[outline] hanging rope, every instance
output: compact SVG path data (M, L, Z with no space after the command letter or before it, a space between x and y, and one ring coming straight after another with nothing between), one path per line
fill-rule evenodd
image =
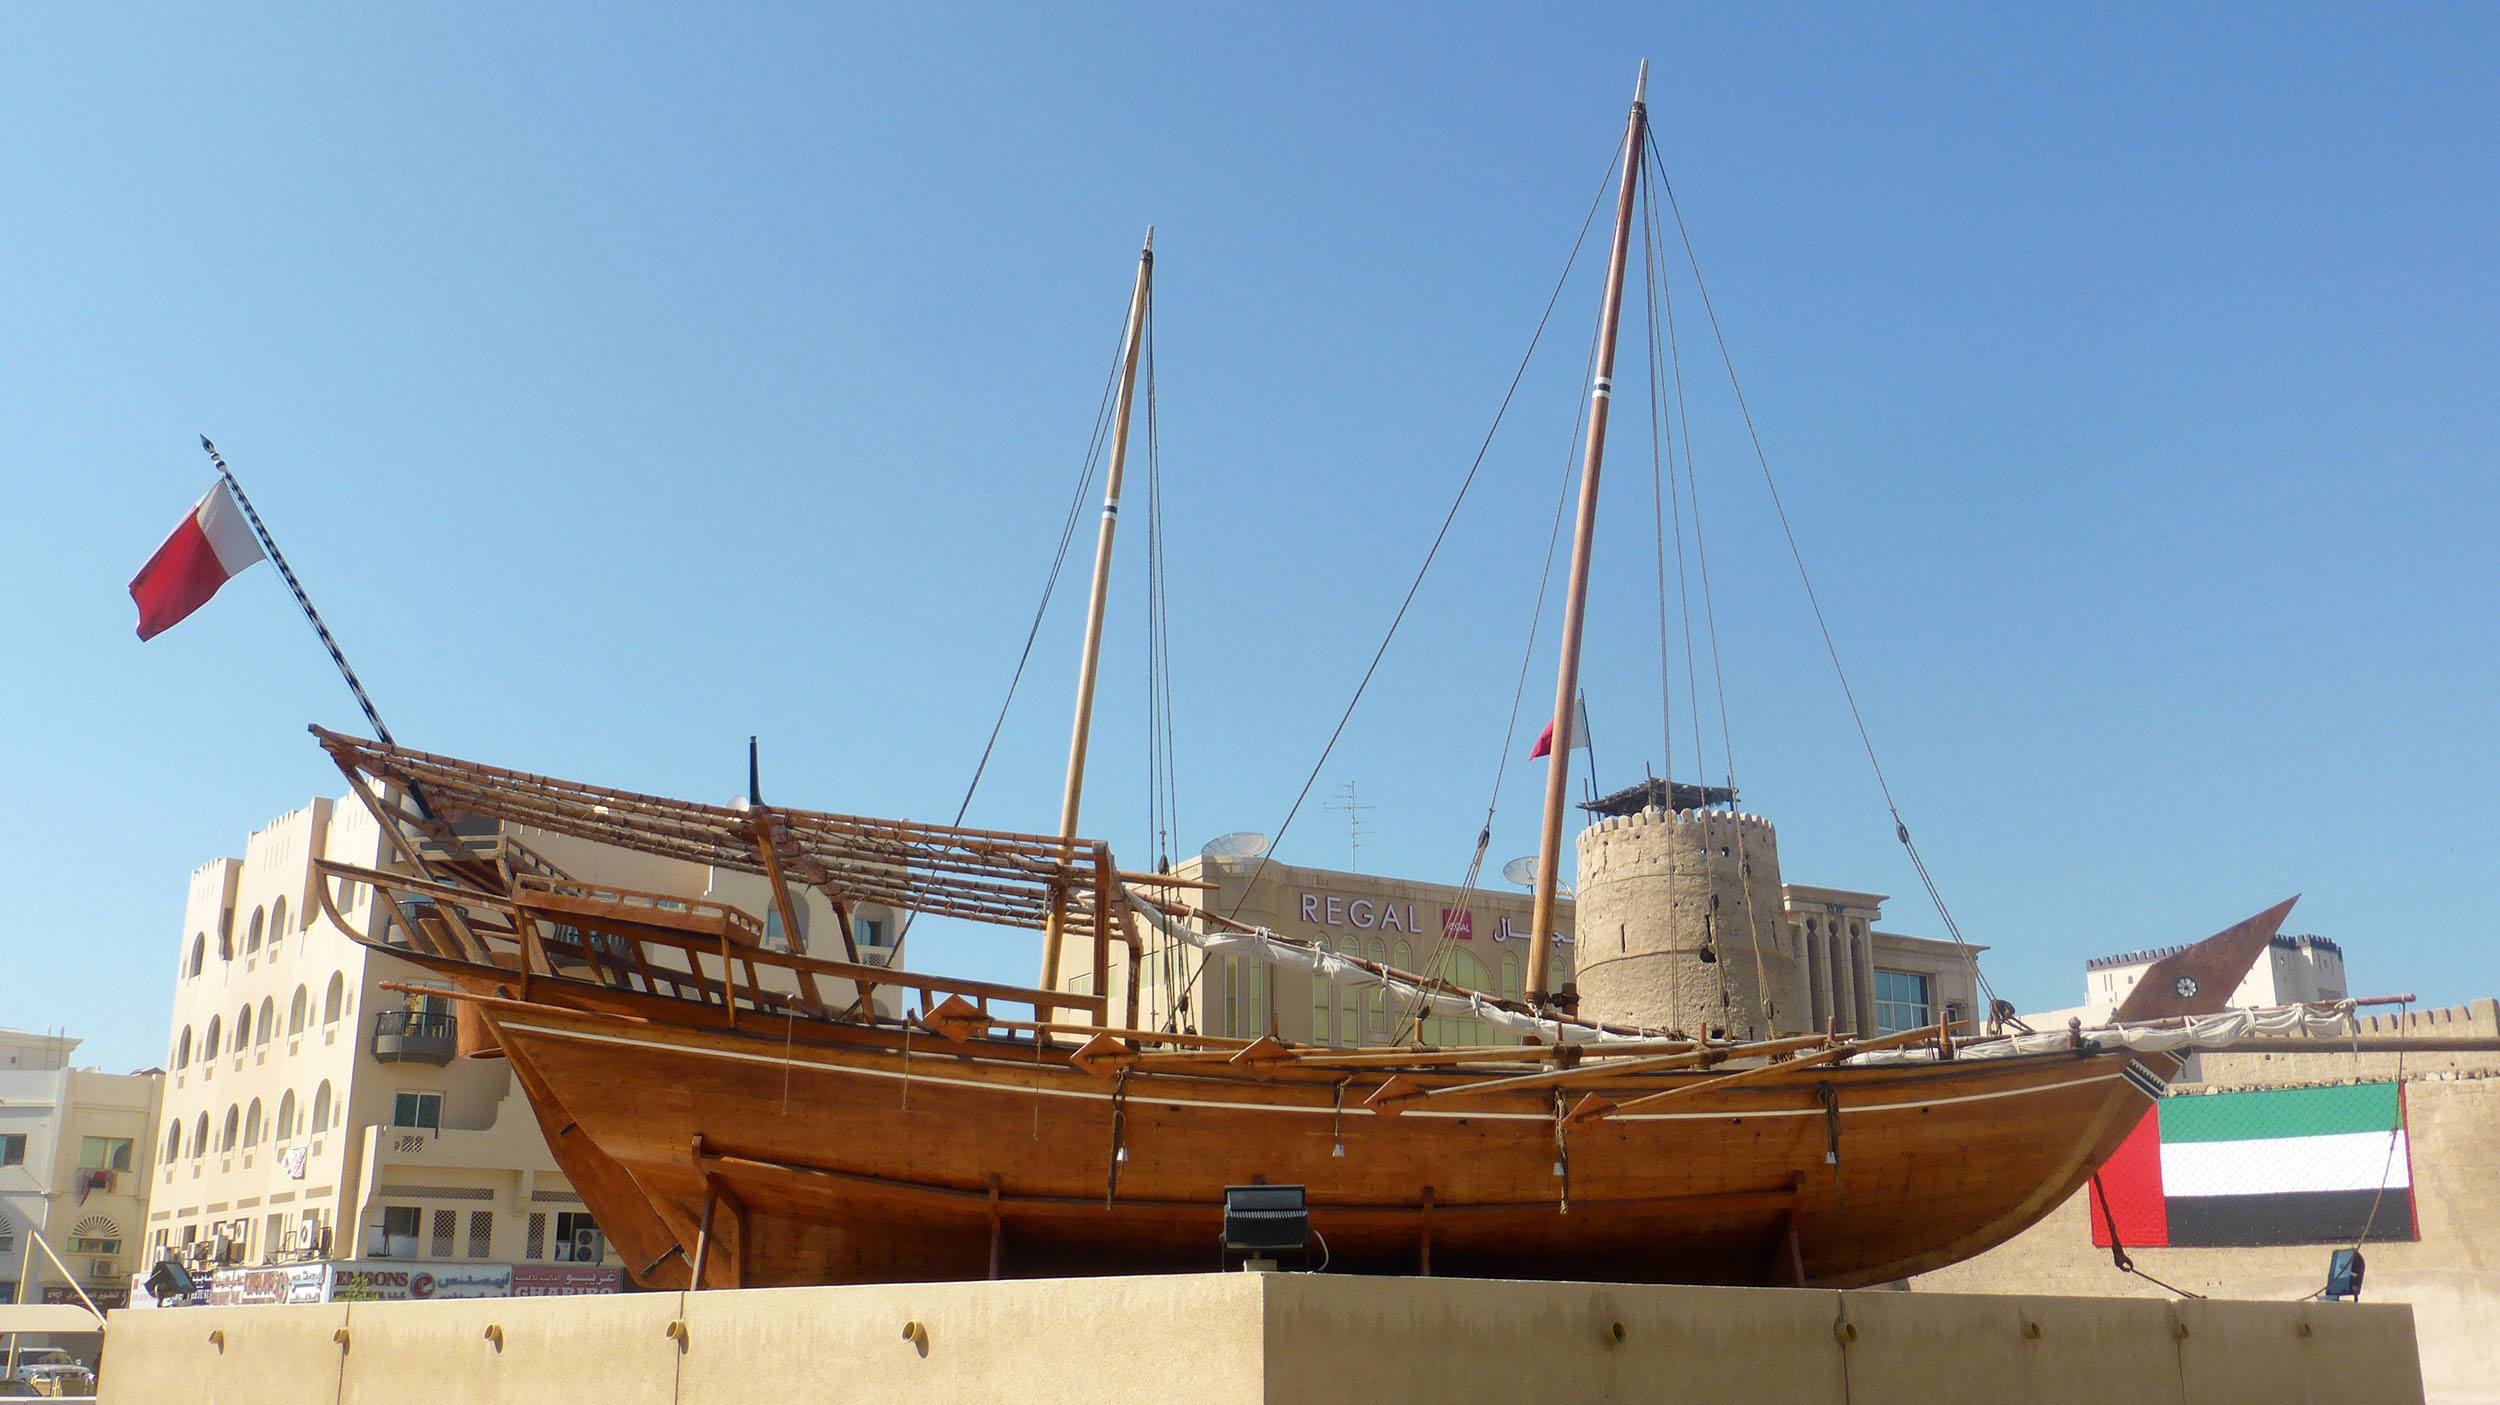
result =
M1958 927L1915 844L1888 783L1805 562L1741 386L1724 333L1707 290L1690 235L1669 180L1653 148L1651 155L1657 186L1665 195L1760 471L1823 642L1888 811L1894 822L1895 833L1951 939L1955 942L1977 986L1993 1010L1998 998L1979 967L1976 954Z
M1610 157L1569 254L1493 418L1417 570L1352 695L1271 841L1225 916L1237 915L1299 812L1367 690L1429 572L1485 460L1537 350L1616 169L1616 163L1626 156L1619 142ZM1191 975L1188 989L1192 991L1204 972L1204 963Z
M1043 585L1014 670L953 822L960 826L984 776L1032 653L1076 531L1083 519L1083 508L1099 465L1112 420L1111 399L1117 384L1126 339L1125 314L1120 334L1115 340L1111 362L1086 452ZM900 966L903 948L918 914L916 909L905 911L887 965Z

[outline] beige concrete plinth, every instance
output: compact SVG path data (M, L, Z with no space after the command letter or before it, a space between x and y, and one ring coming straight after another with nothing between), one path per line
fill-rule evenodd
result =
M713 1405L724 1401L883 1402L906 1399L1308 1405L1414 1399L1661 1400L1837 1405L2017 1400L2029 1405L2188 1400L2207 1405L2423 1401L2411 1310L2402 1304L2192 1302L1237 1274L1109 1279L818 1288L590 1298L150 1310L112 1314L100 1393L105 1403L455 1400L480 1405Z

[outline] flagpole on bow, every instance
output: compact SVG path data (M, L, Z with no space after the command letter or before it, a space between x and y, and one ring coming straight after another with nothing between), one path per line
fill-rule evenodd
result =
M281 576L310 625L361 708L378 741L391 746L397 745L357 676L225 460L205 434L200 441L273 565Z

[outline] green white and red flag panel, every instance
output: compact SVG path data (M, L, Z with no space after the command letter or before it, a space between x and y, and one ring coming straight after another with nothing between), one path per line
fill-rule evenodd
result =
M2093 1243L2108 1248L2111 1220L2126 1247L2330 1244L2418 1238L2411 1188L2410 1151L2402 1089L2393 1082L2332 1087L2171 1096L2157 1102L2101 1172L2090 1203Z

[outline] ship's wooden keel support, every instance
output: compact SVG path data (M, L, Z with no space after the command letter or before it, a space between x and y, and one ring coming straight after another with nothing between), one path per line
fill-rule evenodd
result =
M2404 1405L2424 1400L2411 1308L2397 1304L2062 1298L1272 1274L1209 1274L1072 1281L872 1285L766 1291L656 1292L622 1296L119 1311L108 1322L101 1389L104 1405L245 1401L284 1405L423 1399L486 1405L703 1405L729 1401L888 1402L901 1400L1338 1405L1396 1400L1695 1400L1823 1405L1933 1405L1954 1400L2076 1405L2188 1400L2208 1405L2325 1401Z

